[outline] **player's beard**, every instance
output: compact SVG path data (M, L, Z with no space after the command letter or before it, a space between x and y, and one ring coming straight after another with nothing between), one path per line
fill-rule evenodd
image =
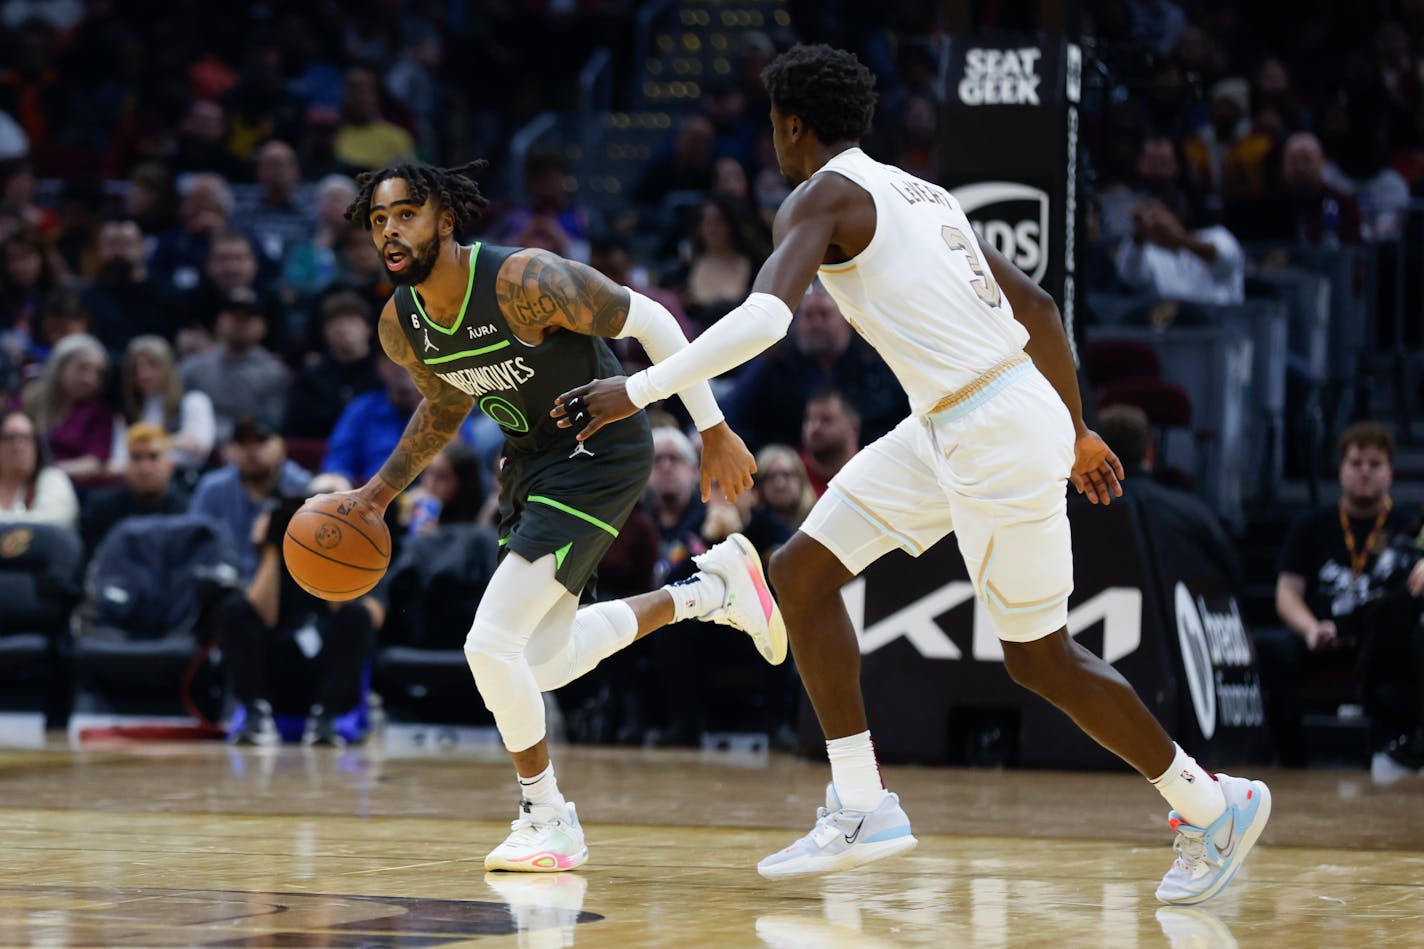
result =
M429 278L438 259L440 244L438 234L422 246L405 248L408 256L406 266L398 271L392 271L386 266L387 277L396 285L419 285ZM385 263L383 256L383 268Z

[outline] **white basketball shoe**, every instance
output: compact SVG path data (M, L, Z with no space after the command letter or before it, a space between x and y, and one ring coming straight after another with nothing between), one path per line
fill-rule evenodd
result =
M1207 828L1186 824L1174 810L1169 817L1169 823L1177 834L1173 847L1178 855L1156 891L1157 898L1164 903L1186 905L1203 902L1220 892L1232 879L1254 846L1270 817L1272 799L1268 788L1263 782L1217 774L1226 802L1226 811Z
M703 618L710 621L734 627L748 634L767 663L775 665L784 662L787 652L787 633L783 619L764 575L759 554L749 540L739 533L734 533L706 552L693 558L700 570L715 575L725 583L726 591L723 606Z
M484 864L486 870L499 870L550 873L575 869L587 861L588 852L573 802L562 805L535 805L521 800L519 817L512 822L510 835L486 856Z
M853 810L842 807L832 784L827 784L827 806L817 809L817 821L809 834L759 862L757 868L762 877L773 878L842 871L906 852L917 846L917 839L912 835L909 818L900 806L897 794L888 793L876 808L869 811Z

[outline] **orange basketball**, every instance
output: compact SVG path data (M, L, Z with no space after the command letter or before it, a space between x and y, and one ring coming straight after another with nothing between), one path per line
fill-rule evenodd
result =
M376 585L388 567L391 549L389 529L378 511L371 505L345 494L324 494L308 499L291 519L284 538L283 553L287 568L300 587L319 598L336 602L351 600L366 593Z

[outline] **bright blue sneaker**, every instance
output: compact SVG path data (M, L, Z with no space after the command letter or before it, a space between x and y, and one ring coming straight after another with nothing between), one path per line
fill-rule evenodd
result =
M817 821L809 834L759 862L757 869L763 877L774 878L841 871L909 851L917 845L917 839L912 835L909 819L901 807L897 794L887 793L877 807L870 811L853 810L842 807L833 785L827 784L827 806L817 809Z
M1222 815L1207 828L1196 827L1183 821L1174 810L1168 820L1177 834L1173 847L1178 855L1156 892L1157 899L1165 903L1183 905L1203 902L1221 891L1231 880L1255 844L1270 817L1271 793L1263 782L1217 774L1227 805Z

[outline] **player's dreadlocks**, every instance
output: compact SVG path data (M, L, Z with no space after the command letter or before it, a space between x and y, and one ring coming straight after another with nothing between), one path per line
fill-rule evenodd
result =
M441 168L417 162L399 164L359 175L356 180L360 191L345 212L346 219L369 230L372 193L381 182L390 179L402 179L406 181L412 197L423 204L432 194L439 209L453 211L457 227L461 227L478 217L490 203L480 190L474 178L488 167L488 161L477 160L454 168Z
M817 45L796 45L779 56L762 71L762 78L773 104L783 116L797 115L825 144L859 140L869 128L877 98L874 75L852 53L817 43Z

